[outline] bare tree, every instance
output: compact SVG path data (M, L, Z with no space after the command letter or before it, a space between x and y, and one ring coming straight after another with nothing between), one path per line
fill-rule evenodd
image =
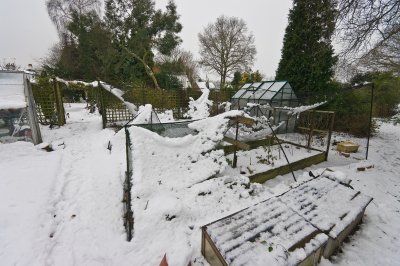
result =
M60 61L63 45L60 43L56 43L50 47L48 52L46 56L42 58L39 59L39 62L43 68L44 65L52 68L56 68L57 65Z
M380 46L385 46L389 41L400 33L400 0L337 0L338 18L337 27L341 40L345 41L344 54L364 54L372 49L376 49Z
M360 62L363 67L370 70L379 71L383 70L384 71L390 71L400 75L400 32L386 41L378 43L375 47L362 56Z
M220 75L221 88L223 88L225 84L227 76L233 74L234 71L241 71L248 68L253 64L256 53L256 49L254 43L254 37L252 33L248 33L247 25L244 20L236 17L230 17L220 16L215 23L212 23L203 29L203 32L198 34L200 45L200 53L201 59L200 63L207 68L216 72Z
M72 16L73 12L77 12L79 16L86 14L90 12L95 12L100 15L101 0L47 0L46 3L47 10L50 18L56 27L60 37L62 37L67 31L68 23L72 20Z

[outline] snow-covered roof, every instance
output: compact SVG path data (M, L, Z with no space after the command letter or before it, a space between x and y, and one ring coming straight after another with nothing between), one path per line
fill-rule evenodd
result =
M17 109L26 107L27 105L25 98L24 83L24 74L21 72L0 72L0 109Z

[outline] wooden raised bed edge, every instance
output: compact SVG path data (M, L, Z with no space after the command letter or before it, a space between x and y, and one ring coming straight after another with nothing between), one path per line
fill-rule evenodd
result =
M201 228L202 232L201 252L211 266L228 266L228 265L225 259L221 254L209 235L206 230L207 225ZM315 265L320 262L323 253L327 244L326 242L317 248L302 261L297 266L311 266ZM312 237L311 236L308 240L303 243L298 247L304 247L304 245L310 241ZM316 234L321 233L317 228ZM227 216L230 217L234 215L234 214ZM312 235L315 236L315 234Z
M328 242L323 252L323 257L327 259L337 252L343 241L354 232L356 228L362 221L363 215L364 217L365 210L368 205L363 209L363 211L358 214L354 221L347 226L344 230L340 232L338 236L335 238L330 237L329 234L327 234L329 238Z
M250 149L253 149L261 146L268 145L272 145L276 144L276 140L273 140L273 137L268 136L267 138L259 140L252 141L248 141L246 142L242 141L250 146ZM234 149L234 145L230 145L228 146L221 146L225 153L225 155L233 153ZM237 149L240 150L241 150L239 146ZM280 139L281 143L283 142Z
M207 262L212 266L228 266L228 265L223 257L215 245L206 231L205 227L206 226L202 227L202 236L201 251L202 255L206 258Z
M287 164L282 166L278 167L265 172L264 172L249 176L250 182L257 183L263 183L279 175L283 175L289 173L290 173L290 168ZM317 164L322 162L325 161L326 157L326 153L325 152L321 152L321 153L314 155L310 157L299 160L291 163L291 166L293 170L294 171L306 168L314 164Z

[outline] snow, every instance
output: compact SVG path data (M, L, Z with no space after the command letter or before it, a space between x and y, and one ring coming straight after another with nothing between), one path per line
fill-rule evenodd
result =
M202 95L196 100L195 101L192 97L188 98L190 99L189 104L189 109L186 115L185 116L189 117L194 120L201 119L208 117L210 115L209 110L213 103L212 101L208 99L210 91L209 89L203 89L202 91Z
M68 81L60 78L56 77L56 80L65 84L69 87L69 84L80 84L85 86L98 87L100 83L103 88L110 92L120 100L122 101L129 111L130 112L134 115L138 114L137 113L137 106L132 103L125 101L123 98L124 91L123 91L108 84L102 81L85 82L77 80Z
M0 256L0 264L5 265L12 265L16 264L27 265L34 261L36 256L40 255L43 251L37 248L37 233L43 225L41 221L46 212L51 191L54 184L57 171L60 166L61 160L60 155L55 155L36 149L32 143L26 142L17 142L12 144L0 144Z
M73 104L65 107L70 116L65 126L55 129L41 128L44 141L59 148L52 152L47 152L30 143L20 142L0 145L0 265L158 265L165 253L170 265L187 265L190 260L193 265L208 265L200 252L201 234L200 227L283 193L300 185L311 178L308 173L321 174L335 180L350 184L354 189L374 198L368 207L363 222L348 243L343 244L342 251L330 260L323 259L320 265L397 265L400 260L400 195L400 125L381 121L378 135L370 140L369 161L363 160L365 148L361 146L358 152L347 158L342 156L332 147L327 162L294 172L299 182L294 183L291 174L280 176L263 184L249 184L249 180L226 166L226 161L222 153L213 148L222 138L230 117L244 114L236 110L222 115L193 122L190 126L197 134L175 139L165 138L142 128L131 127L133 155L133 172L132 203L135 221L133 240L127 243L123 223L122 193L126 167L124 131L116 132L109 129L102 129L101 117L98 113L91 114L84 108L86 104ZM313 248L312 245L296 251L293 258L298 259ZM343 138L361 144L359 139L336 134L333 139ZM372 166L364 171L357 171L358 167ZM278 245L273 250L281 252ZM215 178L207 179L214 174Z
M56 80L59 82L66 84L68 87L70 83L71 84L74 84L88 86L94 87L98 87L98 81L88 82L81 81L77 80L68 81L58 77L56 77Z
M278 198L275 197L250 207L227 218L218 221L207 226L206 230L218 249L229 265L287 265L289 260L291 265L296 265L307 257L314 249L309 247L305 250L299 247L294 253L289 251L306 237L317 233L317 229L301 217L300 215L289 208ZM321 235L314 242L320 242L315 246L318 248L327 241L327 237ZM271 246L272 250L268 251Z
M16 109L25 108L27 105L25 98L24 86L23 75L22 73L10 73L0 72L0 109Z
M295 107L284 107L281 109L288 110L289 110L289 112L288 114L292 115L296 115L306 111L314 109L328 102L326 101L322 102L316 103L312 105L311 105Z

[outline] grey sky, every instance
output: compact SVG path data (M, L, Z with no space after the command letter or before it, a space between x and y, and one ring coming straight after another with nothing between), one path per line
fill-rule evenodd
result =
M221 15L240 17L246 21L249 29L255 36L255 42L258 52L256 61L253 70L258 69L269 78L274 76L280 56L284 31L287 24L287 17L292 0L200 0L175 0L178 8L178 12L181 16L180 20L184 27L180 35L183 40L182 47L194 53L195 57L198 57L198 39L197 35L208 23L213 22ZM46 55L49 47L57 41L56 31L47 14L44 0L0 0L0 61L4 58L15 58L18 65L24 66L30 63L37 64L36 60ZM156 0L157 8L165 7L168 0Z

